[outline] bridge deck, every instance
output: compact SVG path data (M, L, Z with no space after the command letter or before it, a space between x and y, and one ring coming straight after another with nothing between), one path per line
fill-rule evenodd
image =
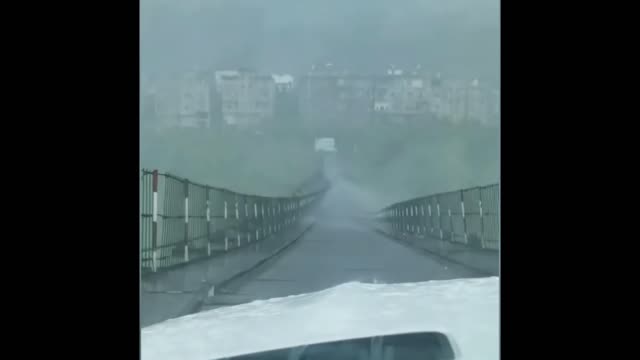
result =
M209 299L203 310L233 303L291 295L320 290L346 282L353 281L391 283L449 279L482 276L472 270L431 255L418 252L378 233L361 221L367 198L366 194L360 194L356 187L343 180L333 182L333 186L311 216L316 223L312 230L287 250L264 265L230 283L218 292L221 296L217 298Z

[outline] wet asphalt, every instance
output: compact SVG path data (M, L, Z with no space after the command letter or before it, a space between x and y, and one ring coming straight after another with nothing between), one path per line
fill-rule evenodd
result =
M293 295L321 290L351 281L382 283L417 282L422 281L477 277L483 276L473 270L426 253L418 251L378 233L367 221L371 211L379 206L372 197L347 180L334 173L332 177L332 187L307 218L315 224L311 230L280 254L252 271L230 282L217 291L219 296L216 300L210 299L202 310L254 300Z

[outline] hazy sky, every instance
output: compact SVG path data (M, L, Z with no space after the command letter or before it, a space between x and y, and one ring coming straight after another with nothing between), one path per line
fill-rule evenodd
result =
M500 48L499 0L141 0L141 66L143 72L161 72L187 69L197 66L213 66L217 68L252 67L263 71L301 73L307 71L312 63L332 62L335 66L348 68L355 72L381 72L391 63L403 68L413 67L418 62L426 70L464 79L476 77L495 85L499 84Z

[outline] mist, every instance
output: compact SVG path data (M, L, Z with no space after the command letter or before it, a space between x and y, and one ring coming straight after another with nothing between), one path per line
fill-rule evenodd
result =
M478 81L485 86L500 90L500 13L498 0L350 0L140 0L140 66L143 79L178 77L189 71L211 71L247 68L262 74L291 74L297 78L306 74L315 66L331 63L335 71L366 75L384 74L390 66L401 69L414 69L417 65L427 73L462 82ZM321 166L321 154L313 152L313 140L326 135L337 139L339 176L355 184L365 193L375 194L376 204L499 181L499 121L488 124L460 123L425 116L407 124L373 124L366 121L358 127L348 125L350 117L339 118L339 124L315 124L310 127L298 110L286 115L277 112L273 121L242 129L225 125L212 126L206 130L171 128L159 129L147 115L141 114L141 167L173 172L198 181L239 191L272 195L289 194L313 177Z
M419 64L428 69L468 79L477 78L497 86L500 80L500 36L498 0L302 0L141 0L141 68L150 72L181 71L195 67L212 66L223 68L245 66L272 72L305 73L312 64L331 62L338 66L363 72L383 71L390 63L405 68Z
M494 360L499 352L497 282L491 278L489 291L477 292L470 279L500 274L500 0L140 0L140 313L142 358L188 360L234 358L242 351L262 351L298 341L310 350L315 342L382 332L435 331L451 335L463 353ZM412 337L397 354L420 354L426 346ZM374 355L394 353L376 336ZM292 313L300 315L298 326L289 320ZM268 340L246 334L262 334L268 328ZM362 299L382 315L367 310ZM280 302L283 311L268 310ZM366 289L362 294L341 289Z

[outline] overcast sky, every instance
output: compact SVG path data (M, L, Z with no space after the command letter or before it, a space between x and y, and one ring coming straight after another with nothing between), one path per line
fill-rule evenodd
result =
M447 76L464 79L476 78L497 86L499 82L500 33L499 0L141 0L141 72L152 73L183 70L196 67L234 68L245 66L268 72L289 72L297 74L307 71L312 63L332 62L335 66L350 69L354 72L382 72L390 63L402 68L414 67L418 62L429 72L441 72Z

